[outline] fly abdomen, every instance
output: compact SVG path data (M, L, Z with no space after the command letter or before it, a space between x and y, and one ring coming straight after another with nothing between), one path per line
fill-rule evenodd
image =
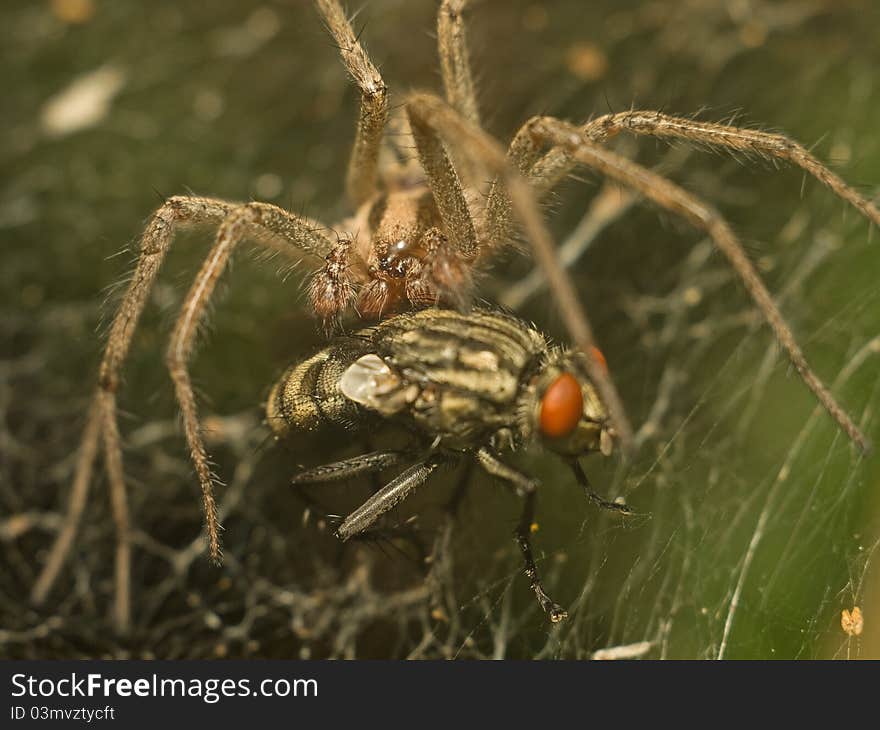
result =
M322 350L301 363L290 366L272 388L267 401L267 419L276 437L283 437L292 431L312 431L328 424L349 426L358 419L358 406L341 394L338 385L341 377L352 362L351 353L343 348L333 347Z

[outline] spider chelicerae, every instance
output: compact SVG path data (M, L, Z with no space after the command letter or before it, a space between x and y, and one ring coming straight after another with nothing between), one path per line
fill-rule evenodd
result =
M590 325L569 278L558 259L539 207L541 200L578 165L594 171L706 232L729 261L806 385L850 438L864 450L868 441L809 366L795 338L728 224L711 206L664 177L606 148L603 144L620 133L667 139L795 164L877 224L880 211L801 146L784 136L641 110L604 114L578 126L546 115L528 119L505 149L482 129L465 36L466 0L443 0L438 11L438 42L444 97L419 91L403 98L400 116L390 115L387 88L337 0L316 0L316 5L362 98L346 185L353 215L332 227L262 202L237 203L192 195L171 197L153 213L142 235L136 270L113 320L79 450L66 519L31 593L36 604L45 602L71 549L84 508L98 450L102 450L117 530L115 622L122 631L128 626L130 611L130 530L116 403L119 376L151 288L179 227L204 223L216 228L214 243L185 298L165 355L202 494L210 553L219 560L220 544L212 475L188 368L196 335L218 281L236 247L245 240L298 260L309 257L318 265L309 287L309 303L327 331L335 330L349 309L366 320L434 304L466 309L472 297L474 275L519 237L527 240L548 281L574 345L589 353L594 343ZM624 449L630 444L632 431L612 381L599 363L588 357L587 366ZM387 146L417 149L418 165L402 164ZM394 124L396 135L386 135L387 125Z

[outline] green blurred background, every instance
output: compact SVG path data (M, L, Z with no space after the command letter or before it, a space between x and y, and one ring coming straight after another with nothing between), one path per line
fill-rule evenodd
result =
M550 629L533 602L510 534L520 507L503 487L475 477L452 532L449 566L439 590L425 586L424 552L444 529L442 506L459 474L443 476L398 510L401 536L343 547L314 520L303 521L304 502L286 484L294 469L364 450L361 438L314 438L278 447L268 444L259 404L283 366L321 346L302 294L307 266L279 278L279 264L238 255L194 366L218 471L226 480L226 565L217 570L199 552L199 502L162 357L169 327L211 237L207 232L183 234L168 260L129 358L120 404L135 532L133 631L114 637L111 621L113 533L104 478L98 472L75 550L45 609L29 608L26 597L58 527L108 319L132 262L143 221L165 196L188 191L236 200L266 199L331 223L348 214L342 192L358 99L310 3L296 0L178 2L118 0L9 0L0 11L3 103L0 300L0 656L317 657L586 657L621 645L645 657L803 658L880 656L880 576L872 563L877 542L878 456L861 459L824 414L811 419L814 401L783 359L723 260L691 229L648 207L635 207L602 235L573 270L624 401L636 424L649 423L639 456L628 465L594 456L586 465L597 490L625 497L642 515L626 521L595 511L556 460L533 452L517 461L542 479L536 544L552 595L571 610L570 621ZM527 116L542 111L574 120L634 106L782 131L807 145L869 197L880 187L879 9L873 0L687 0L663 2L474 0L469 17L469 38L486 128L505 142ZM865 361L834 393L880 444L878 357L878 232L812 180L772 164L646 141L622 147L719 207L738 231L820 375L830 382L856 357ZM397 101L410 88L438 88L434 1L372 0L361 7L355 24ZM563 187L547 214L560 241L575 225L600 186L587 173ZM528 257L511 255L498 263L481 294L494 301L533 269ZM365 498L371 485L355 483L312 495L330 512L345 513ZM83 77L108 96L77 126L67 89ZM526 301L521 312L563 342L565 333L546 293ZM864 612L864 633L850 638L840 628L841 611L857 605Z

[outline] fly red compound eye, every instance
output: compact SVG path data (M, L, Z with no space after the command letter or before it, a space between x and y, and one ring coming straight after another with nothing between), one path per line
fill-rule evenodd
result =
M540 426L542 432L548 437L564 437L573 431L579 422L583 413L583 397L580 385L574 376L568 373L563 373L554 380L547 389L541 401Z

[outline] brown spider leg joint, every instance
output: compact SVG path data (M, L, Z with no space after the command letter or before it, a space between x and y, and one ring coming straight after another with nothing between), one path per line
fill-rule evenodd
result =
M313 310L322 323L325 331L330 332L336 329L340 318L354 298L354 286L350 269L349 258L352 242L346 239L336 244L325 258L325 265L314 274L309 285L309 300Z

